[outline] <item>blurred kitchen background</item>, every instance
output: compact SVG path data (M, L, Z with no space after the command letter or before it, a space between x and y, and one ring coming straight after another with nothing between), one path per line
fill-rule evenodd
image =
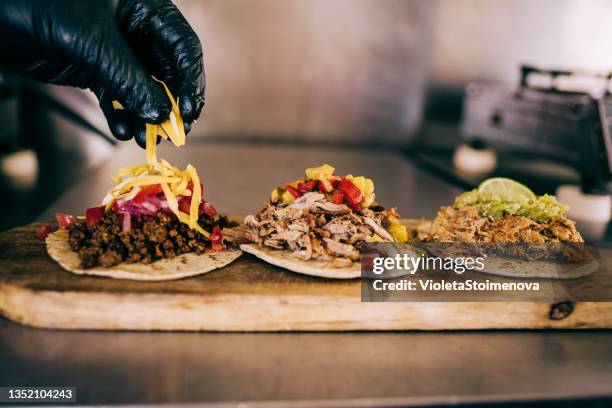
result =
M609 138L606 108L607 73L612 72L612 3L608 0L232 0L179 0L177 4L198 33L203 44L207 82L205 112L189 134L189 143L214 143L325 144L331 149L395 149L424 169L462 188L469 188L490 175L510 176L526 183L538 193L554 193L562 185L582 186L596 197L585 208L609 206ZM117 148L93 95L87 91L42 85L3 72L0 76L0 115L4 127L0 135L0 231L33 220L77 181L112 157ZM524 80L531 88L558 86L583 92L562 94L533 90L524 94L523 103L512 104L521 80L521 65L579 72L581 79L567 86L566 77L537 72Z

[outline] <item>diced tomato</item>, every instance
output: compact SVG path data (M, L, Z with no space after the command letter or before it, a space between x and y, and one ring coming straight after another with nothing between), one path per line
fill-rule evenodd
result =
M191 197L192 196L186 196L181 199L178 204L179 204L179 210L183 212L188 214L190 213Z
M104 214L104 210L103 207L93 207L86 210L86 224L89 229L90 229L100 221Z
M204 214L210 217L216 217L217 213L216 209L208 201L202 200L199 207L198 212L198 217ZM191 196L187 196L180 199L179 204L179 210L185 213L189 214L191 210Z
M140 187L139 193L132 199L135 203L139 203L146 200L147 198L155 196L163 192L162 188L160 184L154 184L152 185L148 185Z
M64 230L68 228L71 224L75 223L76 219L73 215L70 215L58 212L57 214L56 212L56 219L59 226L59 228Z
M49 223L45 223L40 226L36 229L36 234L37 238L41 240L45 240L48 235L52 232L54 231L54 227L50 224Z
M317 186L318 182L317 180L312 180L306 183L301 183L298 187L298 191L302 193L310 192L311 191Z
M318 181L318 187L320 191L326 194L328 194L332 193L333 189L333 185L331 190L327 188L326 187L324 183L320 181Z
M300 191L288 184L287 184L283 187L295 198L299 198L301 195Z
M337 191L333 193L331 197L331 202L337 204L343 204L345 200L345 195L344 193L340 191Z
M191 191L193 194L193 182L191 181L189 181L187 187L187 189ZM204 194L204 186L201 182L200 184L202 197Z
M365 199L363 192L349 180L345 178L343 178L339 181L337 186L339 190L343 192L345 196L346 202L353 210L358 211L362 210L360 205Z
M204 200L200 203L199 211L199 215L205 214L209 217L215 217L217 214L217 212L213 205L208 202Z
M325 183L319 180L318 182L319 190L324 193L328 194L332 193L337 184L338 184L339 178L335 176L328 176L327 180L330 186L331 184L331 189L326 187Z
M219 227L215 226L212 231L210 238L212 250L219 251L226 249L223 243L223 234Z

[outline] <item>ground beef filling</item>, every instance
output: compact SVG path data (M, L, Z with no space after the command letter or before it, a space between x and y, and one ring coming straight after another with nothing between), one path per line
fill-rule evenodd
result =
M112 266L122 262L134 263L138 262L147 264L159 259L173 257L181 254L193 252L200 254L210 248L210 241L204 236L173 217L162 212L158 212L155 216L131 215L131 230L127 232L122 232L121 215L114 213L107 214L95 225L90 230L82 220L69 227L69 243L72 249L77 252L83 268L91 268L97 266ZM214 226L231 226L225 217L218 217L212 218L201 217L199 221L200 226L210 232Z

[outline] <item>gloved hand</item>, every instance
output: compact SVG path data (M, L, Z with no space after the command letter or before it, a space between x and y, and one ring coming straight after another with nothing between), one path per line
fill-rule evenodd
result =
M181 13L170 0L3 0L0 4L0 32L2 36L0 66L40 81L91 89L96 94L114 137L125 141L134 136L139 145L145 146L144 122L159 123L167 118L171 109L169 100L161 85L152 79L151 75L164 81L178 101L187 132L192 122L199 117L204 104L204 77L201 45L196 35ZM126 110L113 110L112 100L118 100Z

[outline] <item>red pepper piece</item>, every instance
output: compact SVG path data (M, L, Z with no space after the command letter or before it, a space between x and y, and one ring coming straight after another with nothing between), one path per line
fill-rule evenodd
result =
M60 229L66 229L72 224L76 222L76 218L72 215L70 215L58 212L57 214L56 212L56 219Z
M162 188L160 184L150 185L142 186L139 192L132 200L136 203L140 203L144 201L148 198L152 196L156 196L163 192Z
M353 210L357 211L361 211L361 204L365 199L363 192L355 185L349 180L344 178L339 181L337 186L339 190L345 194L345 198L347 203Z
M200 204L199 211L199 215L205 214L206 215L211 218L216 216L217 212L213 205L208 202L203 200Z
M179 210L185 213L190 214L191 196L186 196L182 198L181 198L178 204L179 204Z
M39 226L36 230L36 234L37 238L41 240L45 240L48 235L52 232L54 231L54 227L50 224L46 223Z
M317 180L312 180L307 183L301 183L298 187L298 191L302 193L304 193L312 191L316 186L318 182Z
M320 181L318 181L318 187L320 191L326 194L328 194L332 193L333 189L333 185L331 190L327 188L326 187L324 183Z
M345 200L345 195L344 193L340 191L337 191L333 193L331 197L331 202L335 204L343 204Z
M104 214L104 210L103 207L93 207L86 210L86 224L89 229L90 229L100 221Z
M193 182L191 181L189 181L186 189L191 191L193 195ZM204 193L204 186L201 182L200 184L201 190L201 194L203 197Z
M210 238L211 246L214 251L220 251L225 249L225 247L223 243L223 234L219 227L215 226L212 231Z
M324 193L328 194L332 193L334 188L335 188L339 181L339 177L335 176L330 176L326 179L332 187L331 189L326 188L325 183L321 182L323 181L318 181L319 190Z
M294 198L298 199L301 195L300 191L288 184L287 183L284 187Z

